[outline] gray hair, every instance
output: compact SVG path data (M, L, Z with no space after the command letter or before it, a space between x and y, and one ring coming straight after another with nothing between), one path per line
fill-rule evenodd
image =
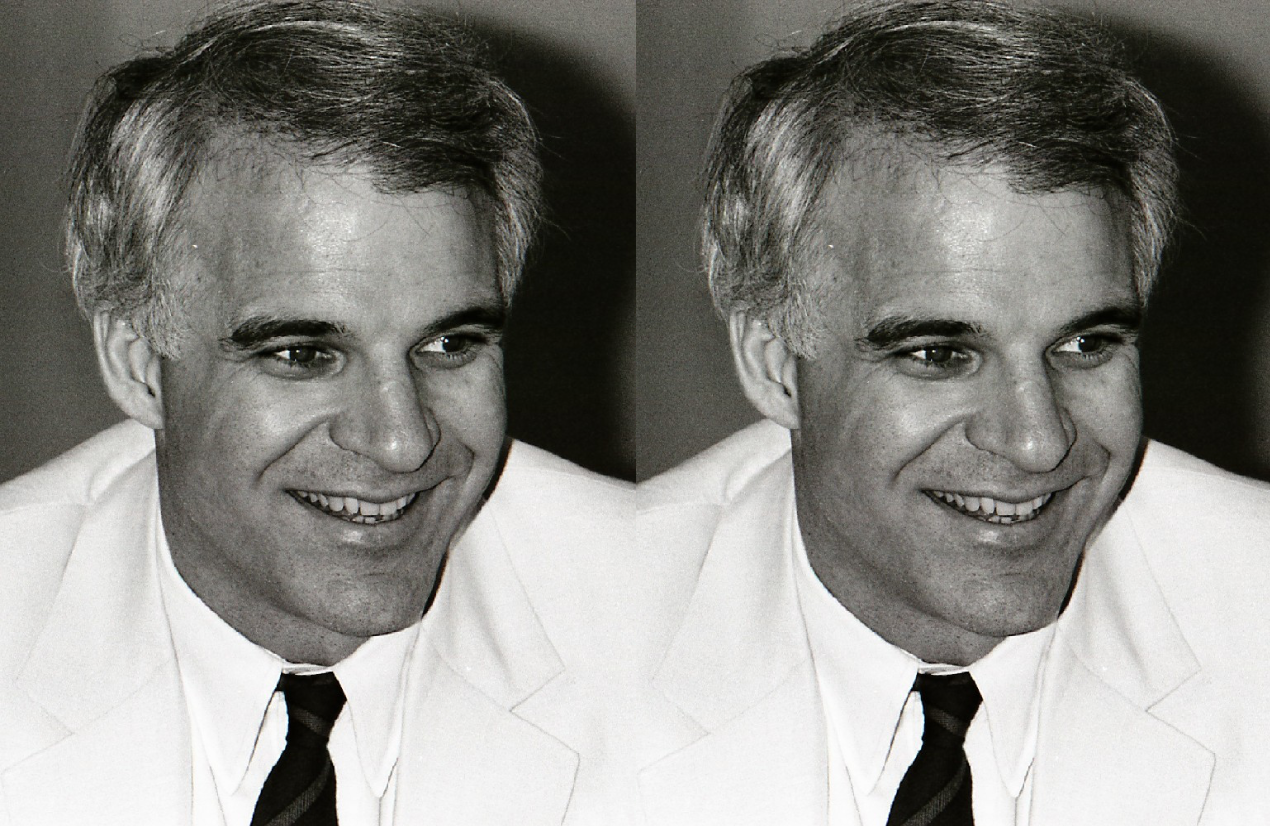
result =
M1173 135L1159 103L1128 70L1120 44L1095 25L1052 10L1015 7L995 0L892 0L860 6L807 49L769 59L748 69L734 81L714 131L706 171L703 253L715 305L723 315L740 308L763 320L800 355L812 355L820 323L809 278L818 263L812 250L818 201L827 184L846 166L888 145L910 150L936 166L1004 167L1013 188L1026 194L1085 188L1122 198L1130 214L1135 288L1145 304L1178 212Z
M174 355L182 332L182 289L168 273L181 271L177 244L188 187L213 162L226 136L273 147L298 164L368 168L377 190L403 195L438 186L486 196L492 206L498 279L504 300L510 302L538 221L541 196L537 136L521 100L494 73L485 45L461 25L419 12L347 0L288 0L236 4L214 15L169 50L124 62L99 79L80 125L72 162L66 246L77 300L88 316L104 310L127 320L164 355Z

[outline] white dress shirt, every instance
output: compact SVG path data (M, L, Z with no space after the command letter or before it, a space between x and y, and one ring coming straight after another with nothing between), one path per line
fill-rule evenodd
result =
M797 585L827 723L829 750L829 824L836 825L884 826L899 783L920 749L924 720L920 696L911 689L918 672L947 673L970 670L984 700L966 735L965 749L972 776L972 803L976 826L1024 826L1027 821L1027 797L1024 791L1036 748L1039 688L1054 626L1006 639L968 669L924 662L881 638L842 606L822 584L809 563L795 515L791 513L789 541Z
M396 633L371 638L345 659L329 668L287 662L237 633L196 596L176 571L161 525L155 535L163 602L169 620L191 726L192 760L192 809L194 826L249 826L256 801L268 775L286 745L287 714L284 696L275 690L282 672L310 674L334 670L347 699L330 735L329 750L335 771L337 815L342 826L389 826L393 823L394 780L402 732L404 680L420 629L419 623Z

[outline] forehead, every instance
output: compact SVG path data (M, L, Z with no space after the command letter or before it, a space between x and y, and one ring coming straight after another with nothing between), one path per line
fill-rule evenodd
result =
M838 317L828 322L863 327L892 316L917 316L972 321L985 326L1041 326L1052 320L1057 324L1102 307L1136 303L1127 212L1117 200L1098 193L1073 190L1034 194L1016 192L1003 172L996 170L927 169L887 174L865 174L848 181L834 181L822 200L819 218L822 281L817 286Z
M212 298L212 310L223 327L250 315L326 316L344 314L389 317L402 311L442 314L458 305L500 303L495 272L491 220L484 199L449 190L433 189L404 194L379 193L365 170L254 163L239 164L204 175L193 186L186 200L183 241L197 284L194 294Z

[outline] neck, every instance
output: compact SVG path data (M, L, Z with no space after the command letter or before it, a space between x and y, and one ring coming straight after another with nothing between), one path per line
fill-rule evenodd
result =
M350 656L367 638L341 634L271 606L267 601L246 599L243 592L217 579L200 576L201 567L190 564L178 551L176 545L171 545L173 562L180 576L199 599L224 622L248 640L291 663L331 666Z
M989 653L1003 638L975 633L912 606L902 596L891 591L876 591L861 585L866 579L841 566L836 554L819 550L825 546L805 536L808 558L814 573L830 593L842 606L871 630L889 643L928 663L968 666Z

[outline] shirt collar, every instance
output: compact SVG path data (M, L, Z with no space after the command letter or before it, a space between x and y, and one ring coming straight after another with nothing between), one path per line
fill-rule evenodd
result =
M223 789L238 790L247 773L267 711L282 672L310 674L334 670L345 694L360 762L369 788L382 797L399 756L404 708L404 686L420 623L388 635L373 637L333 667L293 664L247 639L225 622L194 593L176 570L160 519L156 518L154 540L159 559L160 585L192 724L198 728L216 784Z
M1035 755L1039 720L1039 698L1041 681L1055 627L1051 624L1034 632L1008 637L982 658L970 666L969 670L982 696L997 764L1003 784L1015 798L1019 795Z
M389 634L372 637L333 668L346 695L360 761L369 787L380 797L384 794L400 753L404 710L405 684L420 628L420 622L405 629Z
M997 766L1006 789L1018 797L1035 754L1038 721L1040 680L1053 632L1053 625L1027 634L1009 637L968 669L927 663L884 640L843 607L819 580L810 564L791 503L787 539L817 676L833 735L837 737L847 771L859 788L872 790L883 775L903 710L918 672L946 673L969 670L980 688Z
M919 659L883 640L843 607L823 585L811 567L794 518L790 537L796 582L814 664L832 736L836 736L852 784L862 791L874 789L881 777L906 702L918 671Z

